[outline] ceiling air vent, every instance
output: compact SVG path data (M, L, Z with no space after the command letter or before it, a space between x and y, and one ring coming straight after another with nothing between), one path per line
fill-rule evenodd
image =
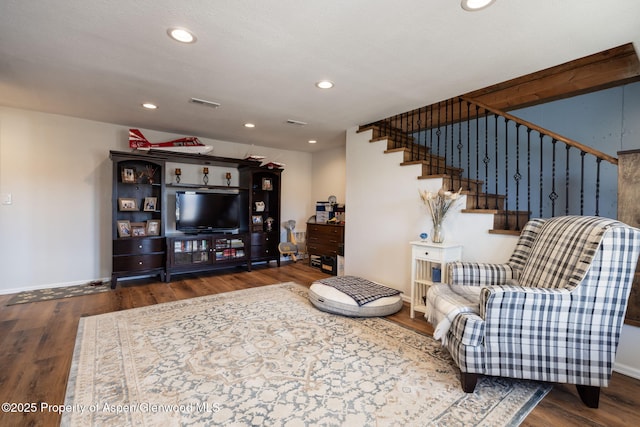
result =
M221 104L211 101L196 98L192 98L191 97L190 102L196 104L206 106L213 108L217 108L221 106Z
M296 125L300 126L304 126L308 124L305 122L295 120L291 119L289 119L285 122L288 124Z

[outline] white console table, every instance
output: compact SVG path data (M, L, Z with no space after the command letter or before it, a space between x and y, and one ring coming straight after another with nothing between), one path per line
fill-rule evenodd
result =
M440 268L441 274L441 282L448 283L446 263L461 260L462 249L462 245L458 244L441 243L441 244L424 241L410 241L412 248L411 291L411 300L410 317L414 319L416 310L425 314L426 308L424 299L430 286L434 284L433 268Z

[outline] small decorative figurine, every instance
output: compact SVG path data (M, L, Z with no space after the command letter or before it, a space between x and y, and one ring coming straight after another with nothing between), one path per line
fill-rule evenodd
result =
M270 217L268 217L265 222L266 224L266 230L267 232L271 232L273 229L274 218Z

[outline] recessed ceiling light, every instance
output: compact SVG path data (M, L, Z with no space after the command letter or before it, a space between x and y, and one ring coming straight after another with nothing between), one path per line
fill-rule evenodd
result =
M313 144L317 143L317 140L309 140L308 142L309 144Z
M461 6L464 10L471 11L476 11L481 10L489 6L495 2L495 0L462 0Z
M156 105L152 103L143 103L142 106L147 109L156 109L158 108L157 105Z
M248 128L255 128L255 124L251 123L245 123L244 126Z
M170 28L166 31L170 37L175 40L182 43L195 43L197 39L193 33L186 29L182 28Z
M330 81L326 80L324 80L316 83L316 85L318 88L325 89L329 89L333 87L334 85L334 83Z

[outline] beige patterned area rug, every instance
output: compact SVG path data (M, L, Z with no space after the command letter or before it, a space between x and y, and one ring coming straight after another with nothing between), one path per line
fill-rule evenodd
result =
M65 402L69 411L63 415L62 425L69 426L321 426L517 426L549 390L549 386L533 382L491 378L481 378L474 394L465 394L460 387L456 369L447 351L434 340L381 318L355 319L319 312L307 300L307 288L292 282L162 304L89 317L81 319Z

